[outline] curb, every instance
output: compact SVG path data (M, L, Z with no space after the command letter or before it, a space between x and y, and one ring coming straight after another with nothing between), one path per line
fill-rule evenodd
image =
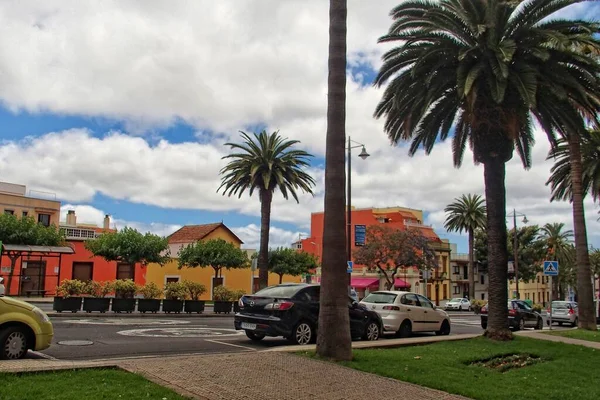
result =
M56 312L47 312L48 317L57 319L64 318L71 318L69 319L78 318L234 318L234 313L228 314L199 314L193 313L189 314L185 313L163 313L165 312L157 313L116 313L112 312L102 313L96 313L76 312L78 313L64 312L60 313Z

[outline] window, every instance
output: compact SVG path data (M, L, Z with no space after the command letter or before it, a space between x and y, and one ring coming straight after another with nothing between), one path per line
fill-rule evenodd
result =
M456 266L454 266L453 269L453 274L458 274L456 275L460 274L460 267Z
M432 308L433 310L433 304L426 298L425 297L420 295L415 295L417 296L420 303L421 307L428 308Z
M93 262L73 262L73 279L83 281L89 281L93 279Z
M42 225L47 227L50 226L50 215L48 214L38 214L38 223L42 224Z
M480 284L484 285L485 283L485 275L481 274L483 275L480 275Z
M165 284L172 283L178 283L180 281L180 277L178 276L166 276L165 279Z
M402 304L412 306L419 306L419 302L416 294L407 294L402 296L401 301Z
M397 295L390 293L375 292L371 293L363 299L363 302L369 303L382 304L390 304L395 302ZM401 298L404 299L406 295ZM407 303L402 303L405 304Z
M460 287L458 286L453 286L453 294L460 294Z
M117 268L116 279L130 279L134 280L134 271L135 271L132 265L123 263L118 263Z
M28 211L22 211L22 217L27 217L28 215Z
M4 211L5 214L10 215L14 215L14 210L6 209Z
M299 300L301 300L309 302L314 302L318 303L320 300L320 288L316 286L314 287L310 287L303 291L298 295Z
M481 300L485 300L485 293L481 293Z
M293 297L299 290L304 287L300 285L276 285L278 286L273 286L265 288L257 292L256 294L264 297L268 297L289 298ZM215 279L224 279L222 278L212 278Z
M537 281L538 285L540 282L540 278L541 277L537 276Z

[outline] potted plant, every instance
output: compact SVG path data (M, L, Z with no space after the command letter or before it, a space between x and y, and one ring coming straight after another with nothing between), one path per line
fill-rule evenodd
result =
M240 312L239 300L246 294L246 291L242 289L237 289L239 290L233 290L231 291L232 295L231 299L233 303L232 302L233 308L233 312Z
M214 313L230 313L232 309L232 295L231 290L222 285L218 286L213 289Z
M61 284L57 288L57 296L54 297L53 306L53 310L59 312L66 311L70 311L74 313L81 309L82 298L78 296L82 293L84 282L77 280L63 280Z
M105 298L112 290L112 285L109 281L99 282L91 280L84 283L83 293L88 295L83 298L83 310L89 313L94 311L98 311L104 313L110 309L110 298Z
M148 312L156 313L159 311L161 302L160 298L162 294L162 290L153 282L149 282L143 286L138 289L138 293L143 296L143 298L138 299L138 311L143 313Z
M132 279L118 279L113 282L113 285L115 293L115 297L112 302L112 311L118 313L124 312L131 313L135 310L136 300L134 297L137 290L137 286Z
M206 292L206 286L198 282L186 281L183 282L183 286L185 290L187 296L184 305L184 311L187 313L191 313L195 312L199 314L203 312L205 308L205 300L199 300L202 295Z
M183 310L184 300L186 294L186 290L184 285L180 282L170 282L165 285L164 291L165 297L163 301L162 308L163 312L170 313L172 312L179 313Z

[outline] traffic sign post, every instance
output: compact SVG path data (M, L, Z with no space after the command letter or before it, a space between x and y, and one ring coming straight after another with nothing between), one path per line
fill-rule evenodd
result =
M558 261L544 261L543 266L543 274L549 277L550 291L549 301L550 303L549 308L550 312L549 317L549 329L552 330L552 312L553 290L553 277L559 275L559 266Z
M347 261L347 273L349 273L349 274L353 272L353 261Z

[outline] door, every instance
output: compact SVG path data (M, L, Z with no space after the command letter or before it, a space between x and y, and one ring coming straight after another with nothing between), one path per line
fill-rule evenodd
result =
M365 314L363 309L352 298L348 298L348 302L350 325L351 337L354 338L359 337L363 335L364 331Z
M305 290L298 294L298 299L304 303L308 310L308 314L314 327L318 324L318 319L320 304L320 286L314 286L305 289Z
M89 262L74 262L73 265L73 274L72 272L73 279L83 281L91 281L93 277L93 263Z
M515 301L516 304L519 310L519 313L525 321L525 326L532 327L536 326L537 322L537 317L533 310L527 303L520 301Z
M423 311L424 311L420 305L417 295L412 293L407 294L403 295L400 301L405 306L405 310L412 324L412 331L417 332L425 330L426 326L426 316Z
M46 264L45 261L26 261L23 263L27 266L22 266L21 272L20 295L28 295L28 294L41 296L45 294L39 291L45 290L45 268Z
M424 317L424 330L428 331L432 331L439 330L441 325L442 319L441 315L434 309L434 305L426 298L420 295L417 295Z

